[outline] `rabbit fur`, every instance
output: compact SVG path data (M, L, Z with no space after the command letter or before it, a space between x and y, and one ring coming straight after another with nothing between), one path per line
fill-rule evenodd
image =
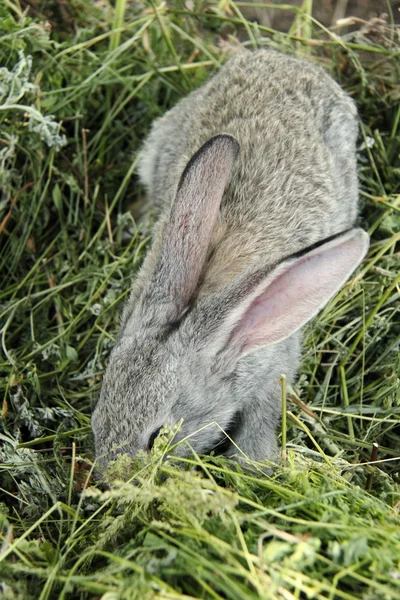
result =
M358 209L358 190L356 166L357 111L354 102L323 69L307 61L270 50L242 51L233 57L207 83L181 101L154 124L140 156L139 175L160 218L155 227L152 246L137 277L122 316L120 332L104 376L100 398L92 418L97 458L102 467L119 452L133 454L150 448L161 426L184 420L175 440L188 440L176 449L183 455L191 447L201 454L223 445L227 456L246 456L254 460L277 457L276 429L281 415L280 375L293 382L300 359L300 328L318 312L341 287L361 261L368 248L368 234L354 227ZM230 432L236 444L227 445L222 430Z

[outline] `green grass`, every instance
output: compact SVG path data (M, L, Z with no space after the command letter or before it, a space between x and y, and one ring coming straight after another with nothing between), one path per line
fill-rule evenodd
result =
M306 0L300 10L282 4L280 10L293 16L289 32L279 32L245 21L243 3L195 1L190 10L181 2L116 2L114 10L106 3L35 1L35 18L25 17L17 0L7 0L0 8L0 334L1 338L0 505L0 597L8 600L197 598L218 599L400 599L400 325L399 305L400 285L400 30L389 24L376 33L322 28L312 17L312 4ZM238 35L248 47L266 45L322 63L356 100L363 123L360 141L361 223L373 237L368 257L354 277L307 330L301 375L294 389L287 389L286 461L274 468L271 477L248 472L226 460L207 457L160 460L168 447L168 436L159 439L148 466L121 459L114 469L115 484L107 491L96 488L91 477L90 416L110 349L114 342L122 303L129 290L129 280L141 264L151 233L148 223L134 224L145 198L135 176L136 153L153 120L216 71L238 44ZM374 444L380 444L376 463L371 465Z

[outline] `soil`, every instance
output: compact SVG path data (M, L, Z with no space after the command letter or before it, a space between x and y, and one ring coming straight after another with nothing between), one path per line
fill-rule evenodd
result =
M400 0L314 0L313 5L313 16L321 23L325 26L334 26L338 20L351 16L365 21L387 15L389 24L393 18L394 23L400 23ZM283 31L287 31L293 19L293 13L277 9L257 8L241 8L242 11L249 20L255 20L262 25ZM271 0L275 4L291 4L299 7L303 4L303 0ZM263 3L272 3L268 0L258 0L258 4Z
M367 21L386 14L390 23L392 16L395 23L400 23L400 0L313 0L313 16L325 26L335 25L337 20L351 16ZM66 0L20 0L21 7L28 10L28 14L48 20L53 27L58 30L73 30L75 20L79 20L79 10ZM283 31L287 31L293 19L293 13L276 9L256 8L251 7L247 8L241 7L243 14L250 20L258 22L262 25ZM257 0L258 4L265 3L302 5L303 0ZM114 3L110 0L110 6ZM251 0L247 0L251 6ZM95 0L85 0L89 2ZM185 0L181 2L185 5Z

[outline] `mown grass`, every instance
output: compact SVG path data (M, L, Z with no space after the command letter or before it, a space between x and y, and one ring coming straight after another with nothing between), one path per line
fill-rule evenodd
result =
M181 2L116 2L114 10L105 2L35 2L35 18L25 17L17 0L7 0L0 8L0 245L1 383L0 460L0 596L9 599L41 599L249 598L400 599L400 388L399 384L400 96L400 31L391 25L328 31L312 19L311 2L304 2L301 10L283 4L279 9L294 15L289 32L277 32L245 21L243 3L194 1L189 8ZM221 458L161 459L168 449L168 435L160 440L147 467L121 460L112 473L117 482L106 492L92 485L90 414L117 329L121 305L129 289L129 280L139 267L149 241L152 217L134 223L145 202L135 174L136 153L153 119L209 77L238 45L238 36L249 46L270 46L321 62L356 99L363 123L359 149L362 224L372 234L371 252L359 271L307 330L302 373L294 390L288 389L287 460L274 468L271 476L252 474Z

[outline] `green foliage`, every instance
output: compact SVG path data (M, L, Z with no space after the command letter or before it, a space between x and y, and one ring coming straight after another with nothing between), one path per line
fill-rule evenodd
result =
M2 355L0 365L0 596L8 600L192 598L227 598L400 599L400 491L399 484L400 412L399 244L400 236L400 94L399 31L394 26L331 33L312 19L310 1L300 9L281 4L279 9L294 16L289 32L278 32L245 20L243 3L217 2L115 2L63 2L34 0L28 17L17 0L7 0L0 8L0 326ZM155 444L151 459L122 457L109 469L110 489L92 478L90 413L117 329L121 305L129 290L128 282L141 264L151 233L151 215L143 215L144 197L135 175L136 153L153 120L211 75L238 46L240 37L248 47L268 46L321 62L355 98L363 121L359 150L362 222L372 235L371 253L355 277L308 328L302 374L294 390L288 390L288 458L266 475L214 457L164 458L171 450L173 432L166 431ZM369 465L373 443L379 443L378 464Z

